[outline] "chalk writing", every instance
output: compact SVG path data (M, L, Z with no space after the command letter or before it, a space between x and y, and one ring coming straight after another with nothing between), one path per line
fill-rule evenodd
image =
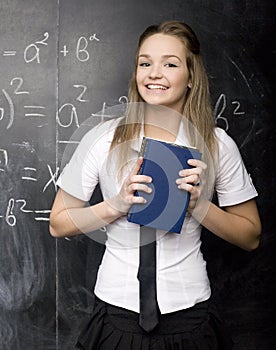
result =
M37 179L32 177L31 175L27 176L22 176L23 181L24 180L37 181ZM37 170L37 169L29 167L24 167L24 171L31 172L36 172Z
M224 126L224 130L225 128L226 132L229 128L229 123L228 119L224 115L227 105L227 99L226 95L222 93L218 98L215 105L214 110L214 116L215 122L216 124L222 121ZM233 114L234 116L238 116L245 115L245 112L240 110L241 106L240 102L238 101L232 101L231 104L236 107L234 109ZM221 124L221 122L220 125L222 128Z
M88 100L87 99L83 99L83 95L86 93L87 89L88 88L84 85L77 84L73 86L76 88L78 88L82 89L82 91L78 97L77 98L76 97L77 101L82 102L88 102Z
M6 125L6 129L9 129L12 125L14 121L14 105L12 100L10 96L6 91L5 89L2 89L2 91L8 103L9 107L9 121L7 127ZM4 117L4 110L1 106L1 115L0 122Z
M4 50L3 56L15 56L17 52L13 50L6 50L5 52Z
M35 149L32 144L28 141L22 141L22 143L12 143L12 145L17 146L22 149L24 149L29 152L34 153L35 151Z
M40 49L39 45L42 45L47 46L48 44L47 42L49 38L49 36L48 32L43 33L44 39L36 41L35 43L32 43L27 46L24 51L24 59L26 63L29 63L35 61L38 63L40 63Z
M0 215L0 219L3 217L7 225L12 227L16 225L17 221L18 213L18 211L25 214L33 213L34 215L34 220L39 221L49 221L49 215L51 211L52 210L46 209L38 210L26 209L27 203L28 202L24 199L18 199L10 198L7 205L5 215Z
M25 209L27 202L26 204L26 200L22 199L19 199L15 201L18 203L22 203L22 204L19 209L21 211L24 213L30 213L34 211L32 210Z
M0 121L3 119L4 115L4 108L2 107L0 107Z
M94 301L93 286L100 247L93 244L92 239L103 242L106 232L105 226L88 241L86 236L69 237L65 241L51 237L49 231L49 216L55 193L58 189L57 182L61 169L69 159L84 133L98 123L120 115L120 109L108 107L119 103L123 112L128 100L126 94L128 79L133 61L134 38L147 20L131 6L121 9L106 2L86 1L81 3L72 1L34 1L2 0L1 5L1 33L0 58L1 62L0 105L0 205L1 248L0 253L0 349L72 349L82 321L89 313ZM258 87L255 82L262 77L262 72L254 70L263 57L251 40L247 41L248 31L245 27L236 2L231 0L228 7L209 1L205 6L198 6L197 2L177 1L170 3L170 12L182 15L184 10L193 21L192 14L200 7L202 15L197 24L203 36L207 50L205 58L211 70L216 121L245 143L256 141L253 147L267 152L268 147L259 147L256 131L264 132L267 122L257 110L266 110L255 97L264 91L265 99L268 92L263 80ZM250 8L252 16L246 21L256 42L260 42L265 32L257 23L267 23L262 17L267 12L262 2L262 12L254 2ZM149 5L155 2L143 2L159 18L163 8ZM247 163L255 170L254 150L246 148L245 155L254 158ZM232 57L231 61L224 58L228 51ZM126 24L127 32L122 30L122 23ZM256 125L251 123L256 114ZM223 21L223 30L217 30ZM253 53L253 60L246 57ZM259 160L257 167L263 167ZM104 21L99 17L104 13ZM244 2L239 7L243 10Z
M76 106L69 102L63 104L58 110L56 114L56 121L58 125L64 128L67 128L73 125L73 122L78 129L80 125ZM74 84L73 87L77 89L82 89L81 93L76 97L76 101L84 103L89 101L88 99L84 99L84 95L86 94L87 90L87 86L80 84ZM98 113L92 113L91 116L94 117L101 117L102 122L105 118L109 119L115 116L113 116L105 113L106 109L106 102L103 102L101 111ZM122 96L118 98L120 103L127 103L128 100L126 96ZM59 142L59 140L56 141ZM69 114L69 119L68 117Z
M90 55L88 51L87 50L89 42L90 41L95 41L93 40L99 41L99 40L96 36L96 34L91 35L88 40L86 37L82 36L78 39L76 50L76 55L77 59L81 62L85 62L89 60L90 59Z
M101 122L105 120L105 119L107 120L111 118L114 118L114 115L110 114L111 113L106 112L107 108L107 106L106 102L103 102L101 111L97 113L93 113L92 112L91 117L98 117L102 118L100 120ZM120 96L118 100L120 104L125 104L126 106L128 102L128 98L125 96Z
M226 54L226 56L228 59L237 70L239 72L247 87L250 92L251 94L252 92L252 90L248 80L242 70L239 66L231 57Z
M214 110L215 121L216 125L221 119L225 124L225 130L228 130L229 126L227 118L223 116L222 115L225 110L226 106L226 98L225 94L221 94L216 102ZM220 104L221 105L222 105L220 109L219 111Z
M13 92L15 93L13 94L29 94L29 92L28 91L20 90L23 84L23 78L19 77L16 77L14 78L10 81L10 85L13 86L17 81L17 86L15 88Z
M25 116L28 117L45 117L46 115L42 113L34 112L30 113L25 113ZM43 106L24 106L24 109L45 109L45 107Z
M7 123L6 129L10 129L12 126L14 122L15 114L15 109L13 100L10 94L4 89L2 89L2 92L8 104L9 108L8 112L6 114L8 121L8 125ZM45 106L37 105L24 105L23 107L25 111L24 114L25 117L40 117L42 118L47 116L45 115L47 114L40 112L45 110ZM22 77L15 77L10 81L10 85L13 89L12 90L12 94L17 95L30 95L29 91L23 89L23 85L24 81ZM0 107L0 121L4 120L5 115L5 111L4 107ZM33 110L39 110L37 111L31 111Z
M122 103L127 104L128 102L128 97L126 96L121 96L118 101L120 102L118 103Z
M256 119L253 119L252 124L248 133L244 139L240 146L240 150L241 149L249 142L250 138L252 135L255 128L256 121L254 120Z
M62 144L79 144L79 141L75 141L63 140L57 140L57 143Z
M23 55L24 62L28 64L33 63L41 64L41 48L48 46L49 37L49 33L47 31L43 33L43 38L27 45L24 50ZM79 62L86 62L90 60L91 55L89 51L89 43L93 41L99 42L100 40L95 33L88 37L80 36L77 40L75 49L75 53L76 57ZM17 50L3 50L3 57L11 57L17 55ZM59 52L64 56L62 57L66 57L69 53L68 45L64 44L62 49Z
M235 105L236 105L236 107L233 113L235 115L243 115L246 113L243 111L238 110L240 109L240 102L238 101L232 101L232 104Z
M94 33L94 34L89 37L90 42L91 41L96 40L96 41L100 41L100 39L95 36L98 35Z
M56 182L58 175L59 171L59 167L58 166L53 174L53 172L50 166L51 165L47 165L50 175L50 179L45 185L43 188L42 192L45 192L47 188L48 188L51 183L53 183L55 190L56 191L57 191L57 187Z
M76 107L71 103L65 103L59 108L57 113L56 116L56 120L59 126L66 128L72 125L73 121L75 121L76 126L79 127L79 122ZM64 110L65 110L64 116L65 115L66 117L68 114L65 109L68 109L69 107L70 117L69 122L65 123L61 121L61 115Z
M109 116L106 113L105 115L106 106L106 102L103 102L102 108L100 112L101 113L92 113L91 116L96 117L101 117L101 121L105 120L103 119Z
M6 150L4 149L0 149L0 171L4 172L6 170L4 169L3 168L3 167L6 168L8 164L8 154ZM1 167L2 165L2 169Z
M85 104L89 102L89 93L87 85L77 82L72 86L76 93L73 101L66 101L57 108L56 113L56 123L57 127L55 143L57 153L59 152L58 145L65 144L78 144L80 141L72 140L60 139L59 127L65 129L71 127L79 128L80 124L78 108L80 108L80 104ZM6 129L10 129L14 125L15 117L19 114L14 110L17 105L13 100L16 96L30 96L30 92L24 86L25 80L20 76L15 76L10 81L10 90L3 88L1 89L3 98L0 102L6 105L0 105L0 122L6 121ZM4 219L8 226L15 226L17 222L17 217L20 213L25 215L32 214L35 221L49 221L49 216L50 210L46 209L41 209L28 208L26 199L23 198L17 199L12 196L8 200L5 213L1 213L0 219ZM232 115L238 117L245 116L240 101L236 100L228 101L226 94L221 93L217 99L214 110L214 118L217 123L222 123L225 130L229 129L229 119L225 109L230 106ZM76 41L76 45L72 51L66 42L61 48L59 52L64 58L73 52L79 62L84 63L91 59L91 53L90 46L92 42L98 43L100 40L96 33L88 36L79 36ZM49 33L45 30L42 37L27 45L24 51L24 62L28 64L33 63L41 64L42 60L42 48L47 48L50 38ZM23 102L23 115L27 118L47 118L46 106L36 103L31 103L28 99L28 102ZM57 158L54 170L49 164L46 164L48 170L49 178L42 186L41 190L43 194L49 189L53 189L57 192L57 179L60 171ZM35 167L30 165L21 168L21 180L26 182L35 183L39 182L37 171ZM103 101L101 110L97 113L92 113L91 116L99 118L100 122L114 117L108 110L107 102ZM8 152L4 149L0 149L0 172L4 174L7 170L8 160ZM34 152L35 150L31 144L27 141L22 141L22 143L13 143L29 151ZM5 50L3 56L13 56L17 55L17 50ZM118 98L120 104L128 104L128 97L124 95Z
M88 42L86 38L84 37L80 37L78 41L76 51L76 55L79 61L82 62L88 61L90 57L89 52L86 50L88 46Z
M36 216L33 218L37 221L48 221L50 220L48 215L47 217L41 216ZM37 214L50 214L51 212L51 210L35 210L34 213Z
M63 54L64 57L66 57L69 52L67 49L67 46L65 45L64 44L63 48L64 49L59 51Z
M5 219L8 225L10 226L14 226L16 223L16 218L14 214L13 215L14 203L15 202L13 198L11 198L8 203L7 209L6 212Z

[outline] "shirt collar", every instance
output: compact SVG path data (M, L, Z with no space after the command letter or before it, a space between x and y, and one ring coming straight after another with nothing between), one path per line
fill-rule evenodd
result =
M178 145L189 147L193 147L189 142L188 140L187 133L186 133L183 120L181 120L180 123L178 133L176 139L174 143ZM139 138L133 140L131 148L138 153L141 147L142 140L145 135L144 134L144 121L142 121L141 129L140 133Z

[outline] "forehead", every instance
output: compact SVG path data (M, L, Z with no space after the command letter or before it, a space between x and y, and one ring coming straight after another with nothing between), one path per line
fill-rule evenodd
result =
M158 53L162 55L170 55L168 54L176 55L185 56L186 50L184 45L182 41L178 38L174 36L166 34L154 34L149 37L144 41L140 47L139 51L139 55L146 54L146 55L150 54L154 54Z

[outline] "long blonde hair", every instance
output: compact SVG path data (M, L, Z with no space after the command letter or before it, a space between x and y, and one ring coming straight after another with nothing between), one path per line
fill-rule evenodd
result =
M186 130L190 142L200 150L204 154L208 153L213 158L216 152L217 145L214 130L214 123L209 91L209 83L200 54L200 44L193 30L186 24L175 20L167 21L159 25L153 25L148 27L141 35L138 42L138 46L136 54L136 61L135 68L129 86L128 97L130 104L125 117L120 122L116 128L111 146L111 151L116 145L121 145L119 153L119 163L128 159L129 151L129 141L139 137L143 118L143 103L131 103L134 102L144 102L138 91L136 77L138 54L141 46L146 39L155 34L164 34L173 36L179 39L184 45L186 49L187 65L191 86L188 90L183 105L183 116L187 121L188 130Z

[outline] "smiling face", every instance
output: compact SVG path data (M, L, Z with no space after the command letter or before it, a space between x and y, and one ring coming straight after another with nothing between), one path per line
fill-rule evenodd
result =
M186 50L184 44L177 38L173 36L164 34L154 34L146 39L141 46L138 55L138 59L136 75L136 82L139 93L144 101L150 104L157 105L162 105L173 109L180 113L182 112L183 106L189 83L189 74L186 62Z

